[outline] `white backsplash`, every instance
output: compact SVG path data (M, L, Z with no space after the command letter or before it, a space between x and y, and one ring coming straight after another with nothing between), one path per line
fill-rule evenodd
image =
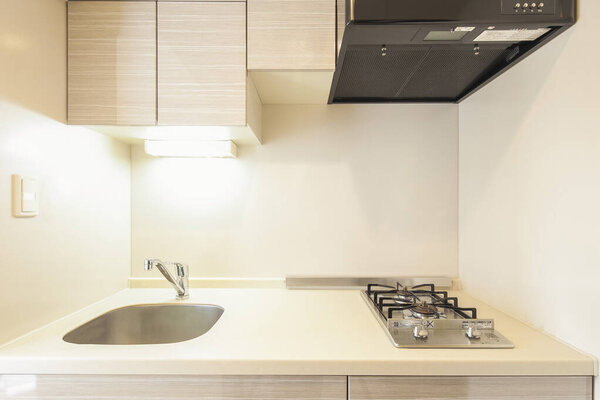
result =
M132 276L137 277L157 276L143 271L143 260L147 256L190 263L192 277L283 277L289 275L363 276L368 275L432 275L457 276L457 106L453 105L315 105L310 106L264 106L264 143L260 148L241 147L238 159L159 159L144 155L143 146L134 146L132 154Z

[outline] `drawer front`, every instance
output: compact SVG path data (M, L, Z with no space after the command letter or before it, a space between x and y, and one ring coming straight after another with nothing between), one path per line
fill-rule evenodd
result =
M349 400L386 400L390 399L433 400L468 399L487 400L517 399L538 400L592 400L592 378L583 376L535 377L525 376L521 377L349 377Z

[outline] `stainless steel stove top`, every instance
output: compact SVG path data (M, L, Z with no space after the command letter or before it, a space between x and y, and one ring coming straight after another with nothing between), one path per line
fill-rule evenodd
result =
M459 306L458 297L449 297L446 291L437 290L434 284L425 284L407 287L398 283L394 286L375 284L369 284L366 290L361 294L395 346L405 348L511 348L515 346L494 328L494 320L478 318L477 309Z

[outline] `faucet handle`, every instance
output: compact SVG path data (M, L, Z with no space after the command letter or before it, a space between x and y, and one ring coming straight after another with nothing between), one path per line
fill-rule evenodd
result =
M177 273L178 277L187 277L188 275L189 269L188 265L179 263L175 263Z
M153 264L154 260L152 259L145 259L144 262L144 269L147 271L149 271L153 269Z
M178 293L178 299L185 299L189 298L189 268L187 264L175 263L178 278L177 282L180 288L183 289L183 293Z

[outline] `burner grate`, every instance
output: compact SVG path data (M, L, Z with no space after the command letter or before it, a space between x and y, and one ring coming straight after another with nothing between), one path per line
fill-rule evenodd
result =
M410 287L404 287L398 282L395 287L390 285L370 284L367 287L367 294L379 312L386 320L394 317L395 313L409 311L412 313L412 318L441 318L445 315L443 310L447 310L453 312L456 316L466 319L477 319L477 312L475 308L469 308L459 307L457 297L449 297L446 291L436 290L435 285L431 284L426 284Z

